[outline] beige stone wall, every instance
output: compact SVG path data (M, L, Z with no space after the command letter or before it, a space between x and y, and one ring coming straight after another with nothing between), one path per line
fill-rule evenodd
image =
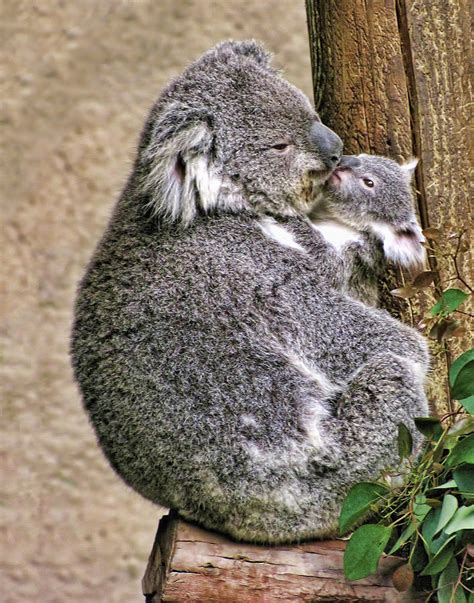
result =
M1 316L2 363L1 422L1 601L8 602L141 602L140 582L160 512L122 484L103 459L83 412L68 362L68 340L75 287L129 171L137 137L146 113L162 86L192 59L221 39L254 37L265 42L290 80L310 94L310 68L303 0L2 0L0 19L4 71L0 75L2 107L1 120L1 273L2 279Z

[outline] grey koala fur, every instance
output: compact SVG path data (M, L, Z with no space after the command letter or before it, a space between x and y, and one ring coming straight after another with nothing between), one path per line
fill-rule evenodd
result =
M277 543L334 535L342 499L353 482L375 478L383 468L398 462L396 439L398 423L405 423L416 439L413 417L427 412L423 381L428 362L426 344L414 330L336 289L323 275L317 251L324 242L306 216L343 151L339 138L320 123L308 100L270 67L268 55L254 42L227 42L209 51L167 87L153 108L142 134L135 166L79 287L72 338L73 366L85 406L105 454L118 474L143 496L205 526L247 541Z

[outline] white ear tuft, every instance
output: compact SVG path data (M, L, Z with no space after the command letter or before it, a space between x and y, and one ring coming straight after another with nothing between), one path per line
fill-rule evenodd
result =
M419 161L418 158L411 158L400 166L402 170L405 175L407 181L411 183L414 173Z
M141 189L150 197L147 204L151 216L160 216L170 222L179 222L186 227L193 221L199 207L205 211L209 211L217 205L221 183L221 179L211 161L210 153L213 139L209 126L204 121L196 121L167 134L161 138L157 136L145 152L146 167Z
M395 263L408 268L423 265L425 258L425 250L423 246L425 239L419 226L415 220L402 226L394 227L393 225L381 222L374 222L370 224L371 231L382 241L385 258Z

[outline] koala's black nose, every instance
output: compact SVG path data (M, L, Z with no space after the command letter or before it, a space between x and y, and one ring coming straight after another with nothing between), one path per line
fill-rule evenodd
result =
M361 165L361 161L357 156L353 155L342 155L340 159L339 163L337 167L340 168L353 168L360 167Z
M310 138L311 142L315 147L324 163L328 169L334 168L337 164L342 154L343 146L342 141L337 134L320 122L315 122L312 126L310 132Z

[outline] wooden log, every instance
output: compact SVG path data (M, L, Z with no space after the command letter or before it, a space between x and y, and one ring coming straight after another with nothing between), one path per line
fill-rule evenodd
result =
M420 159L416 175L418 209L423 228L442 226L448 233L466 231L465 240L469 242L474 222L472 198L472 127L469 123L470 102L469 3L464 0L326 0L306 0L316 108L324 122L344 139L346 153L370 152L405 159L413 155ZM432 341L432 368L428 391L429 398L440 412L449 411L447 371L453 358L472 344L466 317L457 315L467 326L465 337L440 343ZM415 301L400 302L385 294L382 302L391 311L415 326L433 303L432 295L424 294ZM460 272L470 281L473 273L473 254L468 249L459 260ZM453 267L439 255L431 260L431 268L440 270L442 280L453 275ZM461 282L450 284L466 290ZM384 288L393 288L393 278Z
M412 593L403 594L396 591L391 582L391 574L402 562L398 557L386 557L382 559L376 575L354 582L347 581L343 574L343 556L345 542L341 540L305 542L297 545L279 546L262 546L235 542L219 534L205 530L181 520L174 512L161 518L142 584L146 603L179 602L191 601L195 603L263 603L301 601L351 602L355 601L400 602L421 600Z

